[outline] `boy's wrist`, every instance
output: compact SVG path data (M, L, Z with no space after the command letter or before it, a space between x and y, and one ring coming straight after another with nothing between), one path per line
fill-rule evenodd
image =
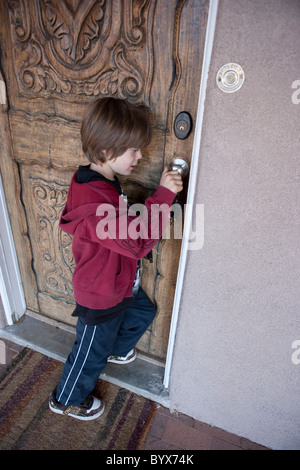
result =
M172 205L176 196L176 193L175 193L169 189L163 186L159 185L154 193L152 197L159 200L159 203L165 203L169 205L170 206Z

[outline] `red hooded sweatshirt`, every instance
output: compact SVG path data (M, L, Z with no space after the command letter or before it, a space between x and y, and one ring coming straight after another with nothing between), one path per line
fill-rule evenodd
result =
M60 219L60 228L73 236L72 249L76 266L73 276L74 298L78 304L93 309L106 309L117 305L125 298L132 297L132 288L136 273L138 260L148 254L161 236L168 223L168 216L175 196L173 192L164 187L159 186L151 197L147 198L144 205L144 210L141 216L129 214L126 202L122 198L115 187L105 181L94 181L86 183L78 183L76 177L76 171L70 185L67 202ZM138 231L142 236L137 237Z

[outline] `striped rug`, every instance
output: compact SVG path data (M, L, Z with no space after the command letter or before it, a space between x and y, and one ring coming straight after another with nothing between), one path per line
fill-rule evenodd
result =
M48 398L51 391L55 388L62 372L63 364L34 351L24 348L0 378L0 450L7 450L108 450L140 450L142 446L155 413L156 406L152 401L145 399L117 386L99 380L93 394L104 400L106 408L102 416L94 421L86 422L53 413L48 406Z

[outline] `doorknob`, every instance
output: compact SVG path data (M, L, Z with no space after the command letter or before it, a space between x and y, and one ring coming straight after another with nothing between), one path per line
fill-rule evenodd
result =
M182 140L186 139L189 135L192 129L192 119L189 113L185 112L180 112L177 116L174 123L174 130L175 134L178 139Z
M180 158L175 158L171 163L169 168L171 169L169 170L177 170L177 171L182 177L183 178L187 175L189 171L189 167L188 163L184 160Z

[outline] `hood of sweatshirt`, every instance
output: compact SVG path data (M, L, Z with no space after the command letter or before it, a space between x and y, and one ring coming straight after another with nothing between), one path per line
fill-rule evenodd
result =
M68 195L67 202L61 216L59 225L63 231L72 235L74 234L78 225L85 219L91 215L95 215L99 204L106 203L117 206L121 189L117 179L111 182L101 175L91 170L87 171L87 167L79 167L78 171L75 172L71 181Z

